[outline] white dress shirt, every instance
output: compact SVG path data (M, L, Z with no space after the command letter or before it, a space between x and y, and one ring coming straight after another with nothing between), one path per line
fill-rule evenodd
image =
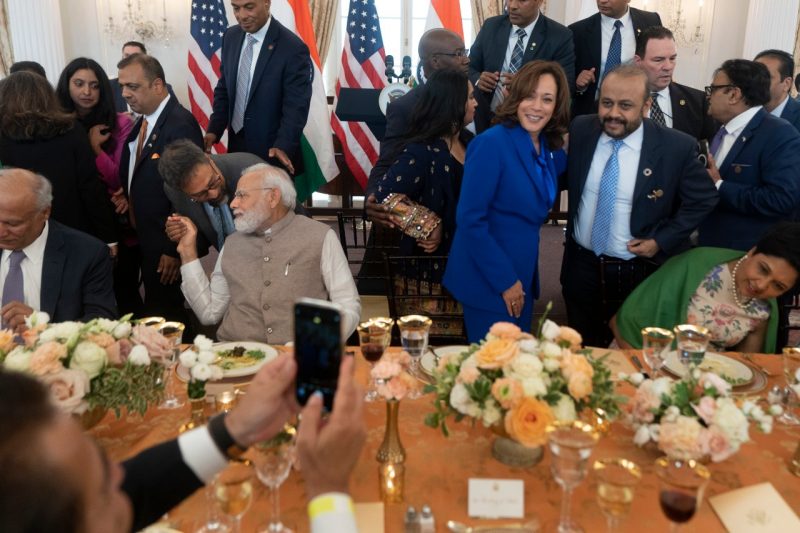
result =
M771 112L772 115L781 118L781 116L787 104L790 97L788 94L787 94L783 101L774 109Z
M360 319L361 308L360 299L347 261L338 238L333 230L328 230L323 241L320 268L324 283L331 301L340 305L343 310L342 318L343 338L349 337L354 331ZM222 271L222 260L225 249L223 246L209 281L199 260L192 261L181 266L182 283L181 290L201 323L206 324L216 324L221 320L227 309L230 301L229 287ZM270 230L264 233L269 234Z
M49 231L49 223L46 221L42 233L32 243L22 250L26 256L20 263L20 268L23 276L24 290L24 304L37 311L41 310L41 288L43 263L46 244ZM0 292L1 294L10 266L10 257L12 250L2 250L2 257L0 261Z
M673 113L670 95L669 86L657 92L658 96L657 98L658 104L664 116L666 127L673 128L673 122L672 113ZM651 119L652 117L648 114Z
M762 106L755 106L738 115L732 119L724 126L727 132L720 145L714 157L718 168L722 165L729 152L745 128Z
M507 47L501 73L505 73L509 72L511 58L518 39L517 30L521 28L527 33L523 41L523 56L527 49L535 26L539 18L538 12L536 18L527 26L522 28L516 25L512 25L509 35ZM498 88L494 93L490 107L493 112L503 100L502 91Z
M628 260L636 256L627 250L627 244L633 237L630 230L630 217L632 209L633 194L636 182L643 138L643 125L624 138L618 152L619 174L613 219L611 223L609 241L605 251L606 255ZM574 232L574 237L577 243L588 250L592 250L591 237L601 178L607 162L612 153L612 138L603 133L598 141L579 204Z
M163 111L167 103L172 96L168 94L152 114L144 116L144 118L147 122L147 130L143 147L147 145L150 141L150 136L160 115ZM129 162L128 189L129 195L130 193L132 179L136 163L136 154L139 135L137 135L129 144L130 157Z
M270 16L264 26L256 32L251 34L246 34L240 53L239 62L237 65L241 62L241 59L247 45L247 35L251 35L256 40L253 44L253 50L252 59L250 67L250 86L248 86L248 101L249 99L249 90L252 85L257 62L266 34L271 23L271 16Z

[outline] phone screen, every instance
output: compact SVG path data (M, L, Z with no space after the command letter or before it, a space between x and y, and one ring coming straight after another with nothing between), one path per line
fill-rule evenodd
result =
M296 393L299 404L304 405L311 395L318 390L322 392L325 406L329 412L332 408L342 354L341 327L341 313L333 308L302 301L295 304L295 341L294 350L298 367L296 383Z

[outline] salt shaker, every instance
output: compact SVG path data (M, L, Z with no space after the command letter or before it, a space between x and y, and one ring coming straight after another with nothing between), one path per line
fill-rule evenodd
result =
M417 513L413 506L409 506L406 512L404 519L404 533L420 533L420 518Z
M419 533L435 533L435 523L433 514L431 508L427 505L423 505L420 516L419 521Z

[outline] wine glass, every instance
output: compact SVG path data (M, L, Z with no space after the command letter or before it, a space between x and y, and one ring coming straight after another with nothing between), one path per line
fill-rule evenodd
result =
M652 379L657 378L664 363L664 359L667 352L671 347L674 339L674 335L670 330L657 327L646 327L641 329L643 357L652 370Z
M560 519L557 530L561 533L582 532L582 527L571 518L570 506L572 493L574 489L586 476L588 469L588 461L593 449L599 438L598 432L590 425L580 421L571 422L556 422L547 427L547 436L549 448L552 454L551 465L551 472L557 483L562 487L563 491Z
M177 363L181 345L183 332L185 328L183 323L172 321L166 321L157 326L157 331L173 343L173 348L168 359L164 363L165 369L164 386L165 396L158 409L176 409L185 405L185 401L175 396L173 388L173 371Z
M196 533L230 533L231 529L229 525L222 518L219 514L219 510L217 505L215 505L215 486L213 483L205 486L205 493L207 513L207 520Z
M377 361L379 361L385 350L389 345L391 340L391 330L394 322L391 318L381 317L376 317L361 323L358 327L359 340L362 354L369 364L371 369ZM374 381L370 376L368 389L364 397L365 401L370 402L377 399L377 392L374 385Z
M419 363L421 356L425 353L428 343L429 331L433 321L428 317L421 315L407 315L399 318L397 322L400 333L401 343L404 350L408 352L411 357L411 366L410 371L412 375L418 375Z
M270 522L260 530L264 533L293 533L290 529L283 525L280 519L279 488L289 474L295 458L295 428L287 425L281 433L269 440L259 443L255 447L257 453L253 457L258 478L270 491L272 508Z
M701 364L704 358L706 350L710 340L710 331L705 327L688 324L675 326L674 330L676 338L678 355L688 374L691 367L695 367Z
M787 387L784 404L785 408L778 421L787 425L800 425L800 419L794 411L798 404L798 393L794 391L800 390L800 347L783 347L783 363L784 375Z
M710 473L707 468L693 460L684 461L663 457L655 461L655 469L660 481L660 487L659 500L662 510L671 523L671 531L674 533L678 531L681 524L689 521L694 515L701 502L705 488L710 478Z
M214 493L217 503L224 514L234 518L234 533L240 533L241 518L251 506L253 495L253 470L249 463L233 462L214 478Z
M637 464L626 459L618 458L611 458L594 461L593 470L597 478L597 500L600 507L607 520L608 530L611 532L616 530L621 520L629 514L636 486L641 478L641 470Z

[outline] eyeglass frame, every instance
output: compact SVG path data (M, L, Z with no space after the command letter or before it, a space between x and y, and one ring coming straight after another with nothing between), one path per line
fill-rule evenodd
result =
M247 193L251 191L255 191L259 190L263 191L268 190L273 190L277 187L259 187L255 188L242 189L238 190L233 194L233 198L243 200L247 198Z
M730 88L735 88L738 86L728 83L730 84L709 85L704 87L705 96L708 97L712 96L713 92L719 89Z
M430 56L444 55L444 56L464 58L469 56L469 51L465 48L461 48L453 52L433 52Z
M206 153L206 158L213 171L213 175L204 189L192 194L186 193L192 203L202 203L206 201L209 192L218 185L219 181L224 181L224 178L216 165L210 157Z

